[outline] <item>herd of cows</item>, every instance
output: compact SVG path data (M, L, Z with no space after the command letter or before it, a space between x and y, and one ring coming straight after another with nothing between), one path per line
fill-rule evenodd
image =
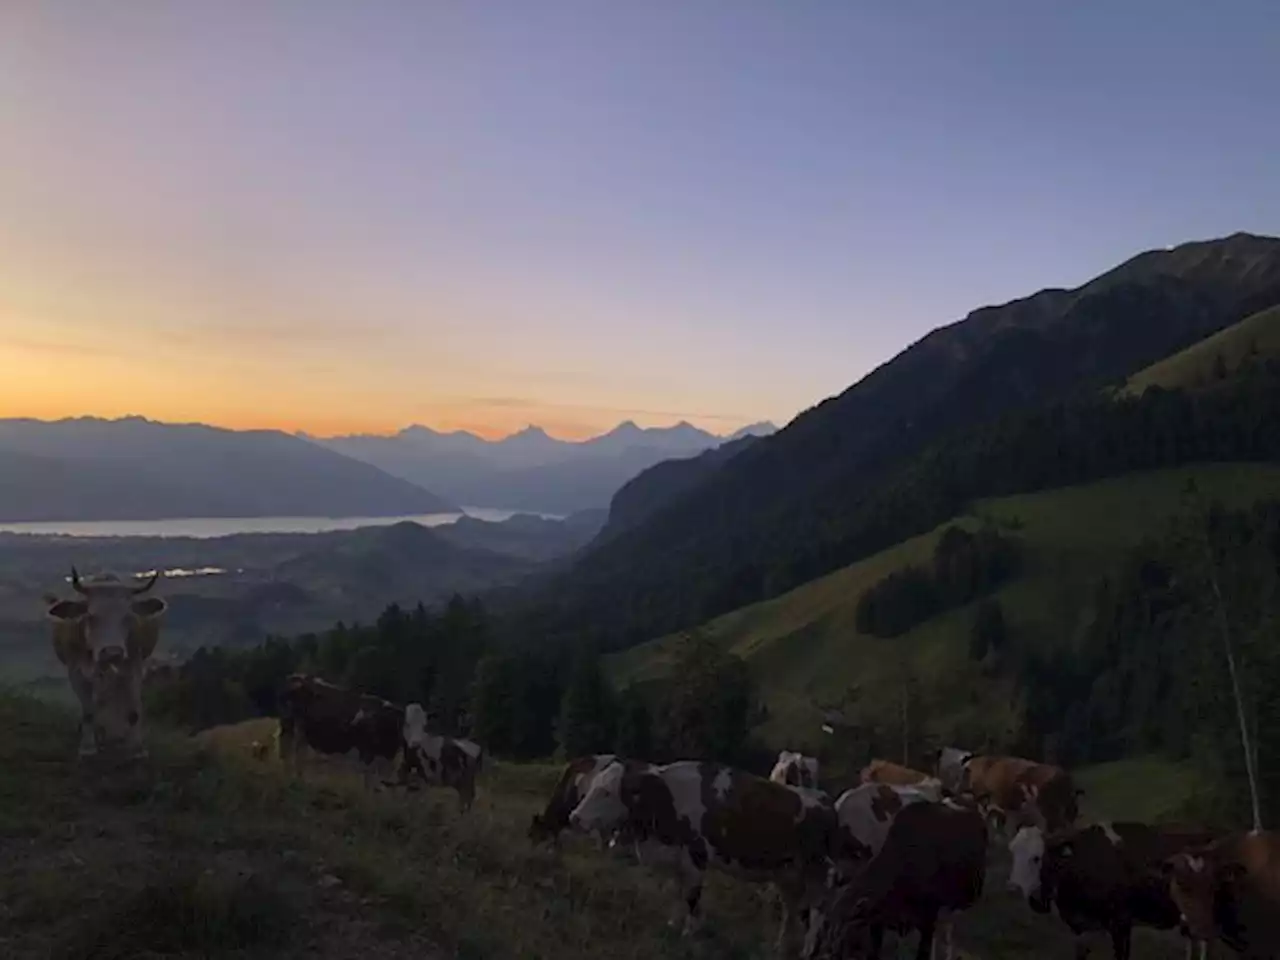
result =
M532 817L529 838L557 845L566 829L596 835L598 844L630 848L638 863L672 868L680 881L687 933L699 920L703 879L709 868L775 887L783 905L777 948L792 953L799 933L805 960L879 955L885 931L918 932L917 960L932 957L938 925L952 957L952 918L982 897L992 848L1007 846L1012 862L1007 886L1038 913L1056 912L1075 937L1077 958L1087 955L1093 935L1108 935L1116 960L1129 958L1134 925L1182 931L1189 955L1219 941L1250 958L1280 956L1280 835L1267 831L1229 834L1136 822L1079 823L1078 790L1069 772L1056 765L1007 756L984 756L949 746L938 751L931 774L876 759L861 771L859 784L833 797L820 785L818 760L784 750L768 778L718 763L690 759L661 765L607 754L574 759L567 765L542 813ZM431 733L421 704L398 705L303 674L293 674L280 689L277 754L301 774L307 749L330 755L358 754L369 788L380 766L385 786L414 786L414 778L456 789L463 814L471 807L485 751L473 741ZM154 650L165 601L145 595L156 579L135 586L112 576L83 581L73 569L71 582L80 600L47 599L55 649L81 705L80 754L89 755L108 745L121 746L130 757L143 755L141 687L146 663ZM265 758L271 746L255 742L252 751ZM399 756L398 776L388 779Z

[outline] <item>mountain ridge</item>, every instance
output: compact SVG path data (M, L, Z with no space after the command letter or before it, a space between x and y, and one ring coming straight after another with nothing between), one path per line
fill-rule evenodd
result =
M560 513L607 507L617 490L642 471L664 460L688 458L745 436L766 433L773 425L768 422L753 423L724 438L682 421L667 427L644 428L627 419L600 435L579 441L560 440L532 425L500 440L488 441L461 430L444 434L416 424L391 435L358 434L331 438L308 437L309 441L378 467L384 471L471 506Z
M625 645L775 594L828 571L837 556L847 562L848 523L867 523L856 508L892 469L946 436L1066 397L1121 383L1128 375L1280 300L1280 238L1241 234L1143 252L1073 289L1049 288L998 306L984 306L923 336L846 389L801 413L780 431L751 445L617 537L598 539L546 597L533 601L559 633L584 631L608 646ZM628 621L626 611L651 610L651 622ZM681 600L660 614L653 611L674 595Z

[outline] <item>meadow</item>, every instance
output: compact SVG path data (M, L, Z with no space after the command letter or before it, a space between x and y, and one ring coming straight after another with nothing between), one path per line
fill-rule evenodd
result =
M712 874L704 902L708 919L696 936L682 940L667 922L681 916L674 889L663 875L594 849L589 840L567 836L561 855L530 845L525 834L531 816L543 806L559 772L558 764L491 764L481 778L476 806L461 818L451 791L366 794L344 762L320 762L298 783L275 760L254 761L247 745L270 735L270 719L210 730L193 739L172 731L151 731L152 759L128 770L74 761L74 723L64 708L23 695L1 694L0 698L0 955L16 958L123 960L127 957L516 958L682 958L708 960L769 957L777 916L767 891ZM957 921L957 940L966 958L1070 958L1071 938L1056 919L1039 917L1004 892L1004 856L995 851L983 902ZM1089 795L1086 816L1151 815L1189 785L1178 771L1153 759L1082 771ZM1138 960L1181 957L1177 938L1141 932L1134 947Z

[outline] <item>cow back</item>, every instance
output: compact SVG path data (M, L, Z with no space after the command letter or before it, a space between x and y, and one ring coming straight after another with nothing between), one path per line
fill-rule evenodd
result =
M912 787L873 783L853 788L840 795L834 804L839 833L838 860L865 860L874 856L882 847L896 816L907 806L927 802L931 799L924 793Z
M939 908L963 911L978 901L984 887L988 838L986 823L977 812L949 804L925 802L906 806L894 819L883 847L863 871L861 896L869 901L870 913L883 917L888 922L914 922L914 916L903 917L904 911L910 914L916 904L929 904Z

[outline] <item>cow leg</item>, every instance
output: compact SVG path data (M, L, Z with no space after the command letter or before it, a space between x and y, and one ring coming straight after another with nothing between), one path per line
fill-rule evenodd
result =
M97 754L97 745L92 712L86 711L82 715L79 727L79 735L78 756L83 757L91 756Z
M805 889L802 883L796 890L785 884L777 884L775 888L781 905L780 925L775 947L781 955L788 956L792 940L791 933L793 925L805 915Z
M91 756L97 753L97 740L95 732L92 704L92 688L89 681L76 669L70 669L68 675L71 687L81 707L81 717L78 730L79 734L78 756L83 757Z
M1129 960L1131 952L1131 926L1125 924L1113 927L1110 932L1113 952L1115 960Z
M678 874L686 907L686 914L681 936L687 936L695 931L701 920L700 904L703 887L703 870L695 863L687 850L681 850Z
M883 946L885 929L882 923L872 923L870 930L870 946L868 954L868 960L879 960Z
M936 922L936 914L929 914L922 922L919 928L919 941L916 953L916 960L932 960Z

